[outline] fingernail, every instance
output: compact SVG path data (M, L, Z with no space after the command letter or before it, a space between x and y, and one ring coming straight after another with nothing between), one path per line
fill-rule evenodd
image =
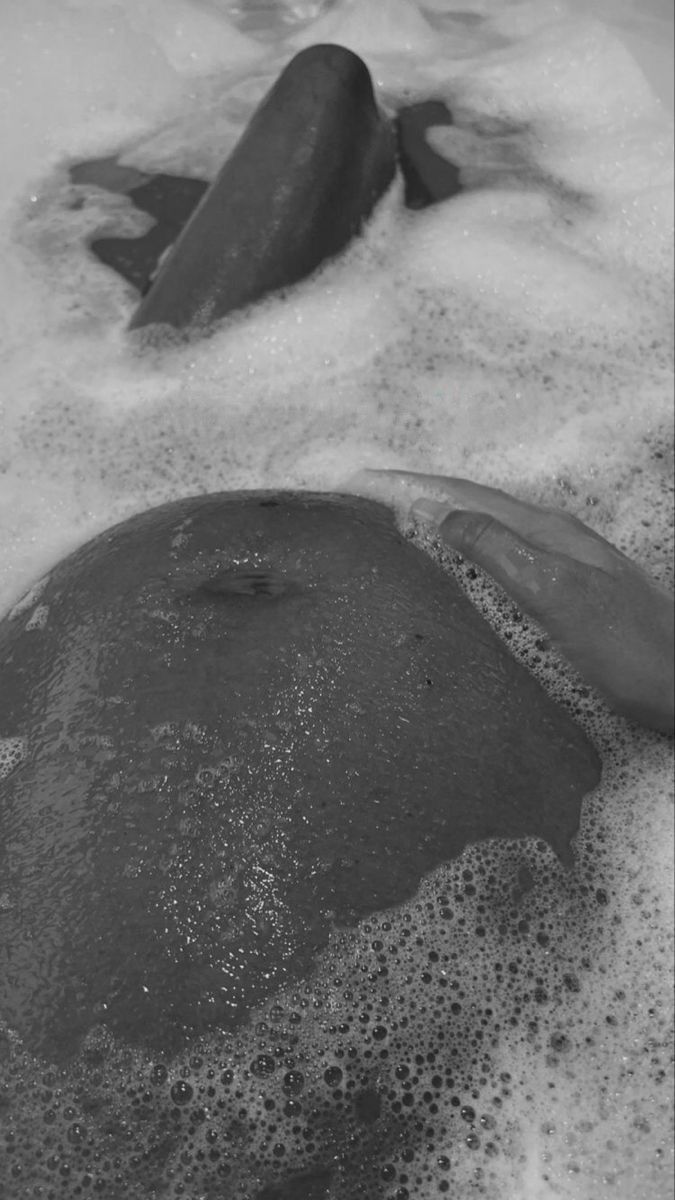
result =
M446 503L424 498L416 501L411 508L411 514L418 519L439 526L453 510L451 506Z

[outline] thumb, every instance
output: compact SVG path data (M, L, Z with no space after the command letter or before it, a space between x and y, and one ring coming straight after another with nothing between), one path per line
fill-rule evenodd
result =
M637 569L610 575L606 570L578 561L564 553L546 550L534 545L485 512L447 511L447 505L427 501L416 504L414 514L437 524L442 541L487 571L529 616L533 617L547 632L577 670L624 716L664 732L673 730L673 631L672 598Z
M566 597L565 610L569 605L569 581L575 565L563 554L555 554L536 546L487 513L468 511L449 511L446 504L425 500L417 502L412 511L416 517L437 524L440 538L447 545L481 567L501 585L524 611L550 628L551 618L561 611L561 598Z

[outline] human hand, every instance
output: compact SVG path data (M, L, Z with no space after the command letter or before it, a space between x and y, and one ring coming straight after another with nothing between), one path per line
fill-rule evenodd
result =
M414 519L436 527L441 541L488 572L527 614L538 622L581 675L603 695L614 710L629 719L663 732L673 731L673 597L626 556L576 518L561 511L520 501L504 492L463 479L409 472L364 470L350 481L351 490L400 506L404 502Z

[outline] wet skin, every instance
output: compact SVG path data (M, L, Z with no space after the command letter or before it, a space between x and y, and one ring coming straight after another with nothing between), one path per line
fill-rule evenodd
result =
M94 254L146 296L132 319L132 326L165 322L180 328L201 319L214 319L275 289L297 281L345 246L359 232L378 198L393 179L396 162L403 175L405 205L416 210L449 199L461 190L458 167L433 149L426 136L430 127L452 124L452 116L443 101L429 100L399 107L392 122L376 109L370 77L364 62L340 46L315 46L294 58L262 104L214 182L164 174L146 174L109 157L72 164L68 172L73 184L92 185L129 196L136 208L151 215L156 223L140 237L95 237L90 244ZM159 278L157 263L169 251Z
M177 240L130 322L132 330L155 322L181 328L206 325L276 289L295 283L343 248L356 233L393 178L395 169L395 138L389 122L376 107L370 75L363 61L344 47L320 44L301 51L288 65L256 111L238 143Z
M0 923L0 1011L34 1049L56 1058L70 1055L89 1029L101 1021L125 1039L175 1051L193 1034L217 1025L233 1027L285 981L307 975L333 924L344 925L410 897L423 875L480 837L544 837L567 862L583 796L599 781L599 761L583 734L514 660L445 572L397 530L392 513L374 501L306 494L228 493L178 502L140 515L95 539L53 569L35 603L0 622L0 731L26 740L26 757L0 785L0 871L9 901Z
M400 505L406 499L416 520L433 525L444 543L484 569L550 634L556 645L587 681L594 685L616 711L630 720L672 735L674 718L673 639L673 596L621 552L570 514L521 501L503 492L463 479L406 472L365 470L351 480L355 491Z

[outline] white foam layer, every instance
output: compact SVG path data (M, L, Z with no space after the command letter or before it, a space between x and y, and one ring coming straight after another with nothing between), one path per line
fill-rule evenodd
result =
M342 1L316 17L317 4L241 19L234 4L54 4L32 0L0 17L5 92L0 247L3 272L0 479L0 605L6 609L61 554L97 530L150 504L199 491L262 486L339 487L361 466L465 475L574 512L666 580L671 570L672 127L643 69L664 92L659 5L643 20L627 6L592 10L617 20L618 33L561 4L394 4L383 40L381 6ZM596 883L610 898L584 916L584 899L533 846L521 850L541 877L524 906L532 930L546 924L550 941L528 943L530 969L556 986L554 1007L539 1008L539 1032L529 1038L527 1020L494 1033L488 1087L509 1088L508 1119L494 1163L481 1131L483 1177L450 1109L444 1126L457 1194L533 1200L670 1197L673 1182L663 1152L670 1107L663 1100L669 1002L671 897L669 764L657 738L633 734L588 702L547 658L542 675L590 723L607 759L603 789L586 805L575 888ZM86 254L85 239L97 231L141 229L143 221L97 189L69 185L65 166L71 160L119 152L127 162L176 173L213 171L257 101L297 45L326 35L363 50L390 103L400 94L442 96L456 114L459 132L438 131L436 145L462 153L482 188L438 209L408 214L395 187L381 204L363 240L308 282L229 321L210 340L160 353L139 351L123 332L136 300L130 289ZM461 941L463 977L476 1007L498 955L517 954L518 922L510 932ZM393 923L415 922L424 946L450 953L425 906L442 884L434 880ZM411 1196L434 1197L444 1170L428 1160ZM564 989L561 962L586 960L582 992ZM416 1017L405 1055L433 1036L432 1023ZM569 1041L564 1064L551 1064L549 1039L561 1030ZM401 1010L418 1012L423 992L400 982ZM522 852L507 847L484 853L503 871ZM480 583L473 590L503 626L499 601ZM517 991L504 984L497 1001L510 1013ZM0 763L19 750L12 738L0 742ZM526 638L520 648L532 666L535 654ZM306 1054L315 1054L318 1034L309 1032ZM448 867L448 888L465 868ZM630 56L640 40L650 53Z

